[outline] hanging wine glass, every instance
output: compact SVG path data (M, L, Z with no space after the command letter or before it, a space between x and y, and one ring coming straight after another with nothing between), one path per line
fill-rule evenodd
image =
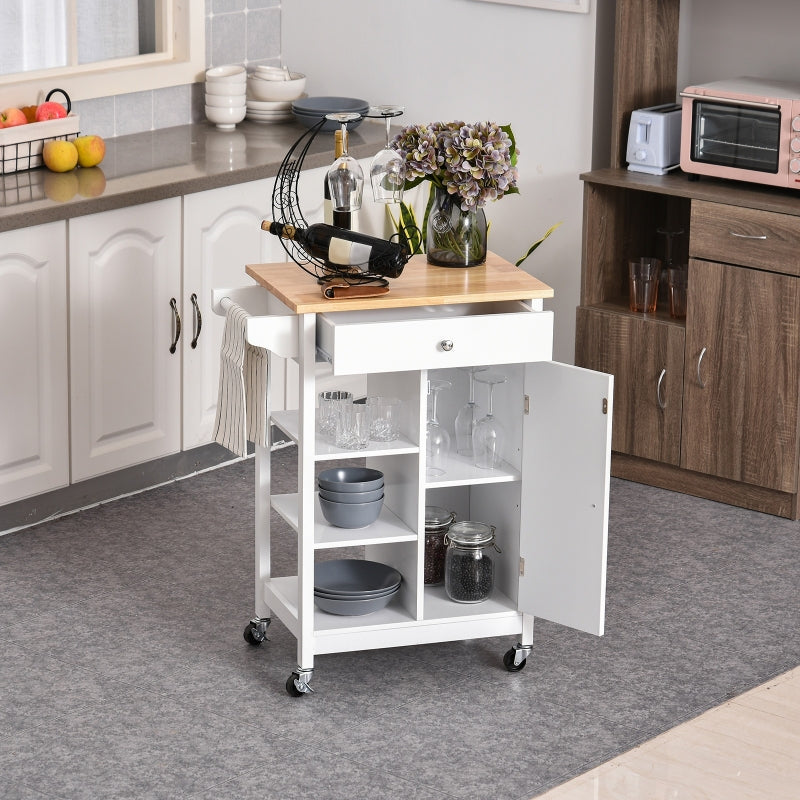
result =
M386 145L373 159L370 170L370 176L374 201L380 203L398 203L402 202L406 173L406 165L403 156L398 152L390 147L391 134L390 129L391 119L403 113L405 107L393 105L380 105L370 109L369 116L383 117L386 125Z
M342 127L343 153L339 158L334 161L327 174L328 187L334 211L349 212L356 211L361 208L364 182L363 170L356 159L348 155L347 148L347 123L359 119L362 115L355 113L336 113L326 115L326 119L339 122Z
M485 469L494 469L501 465L505 434L502 424L495 417L493 411L493 393L495 386L506 382L508 377L498 372L480 372L475 376L475 380L488 385L488 414L476 422L472 434L473 444L474 462L477 467Z
M428 477L437 477L446 473L445 466L450 447L450 436L447 430L440 423L438 419L438 395L441 390L451 388L451 382L443 379L430 379L428 383L428 393L431 397L430 412L426 427L426 473Z
M457 453L469 457L473 457L473 450L472 435L475 423L484 413L475 401L475 373L489 369L483 366L474 366L472 367L461 368L469 373L469 388L468 401L459 411L455 419L456 449Z

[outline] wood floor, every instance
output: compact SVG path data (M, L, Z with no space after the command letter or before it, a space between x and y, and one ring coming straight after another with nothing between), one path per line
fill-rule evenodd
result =
M537 800L693 800L701 798L716 800L792 800L800 797L800 671L799 667L647 742L636 748L540 796Z

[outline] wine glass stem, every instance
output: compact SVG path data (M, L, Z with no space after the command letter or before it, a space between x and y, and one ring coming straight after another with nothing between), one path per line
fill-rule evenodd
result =
M474 405L475 374L474 370L470 370L469 375L469 403Z
M493 416L493 394L494 384L489 384L488 401L488 416Z
M342 157L348 157L347 146L347 125L346 121L341 123L342 137Z
M438 390L434 388L432 399L432 422L437 423L438 425L437 406Z

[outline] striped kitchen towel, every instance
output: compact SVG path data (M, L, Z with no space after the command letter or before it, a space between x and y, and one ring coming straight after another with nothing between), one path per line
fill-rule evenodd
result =
M236 303L226 299L226 317L220 356L220 378L214 437L217 442L241 458L247 454L247 440L263 446L267 445L268 431L266 405L268 357L266 349L253 346L246 341L246 324L249 314Z

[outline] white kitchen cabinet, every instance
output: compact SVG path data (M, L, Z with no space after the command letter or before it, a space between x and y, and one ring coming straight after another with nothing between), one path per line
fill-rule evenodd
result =
M173 198L70 220L70 289L71 441L72 481L81 480L180 451L181 352L179 347L181 271L181 199Z
M313 281L290 264L247 269L261 286L229 297L251 312L247 340L298 362L299 402L297 411L271 411L273 420L298 446L298 492L271 495L269 449L256 450L255 616L244 631L248 643L261 644L274 613L297 638L297 664L286 685L295 697L307 692L317 654L502 635L518 635L521 639L502 659L511 672L521 669L531 648L535 615L598 635L603 634L610 455L612 376L551 362L553 315L541 306L553 290L491 254L483 289L470 289L462 271L428 267L423 256L413 259L385 297L336 303L321 300ZM466 401L466 374L460 367L490 364L509 379L496 390L495 410L508 432L503 465L484 471L452 452L441 476L426 476L425 447L427 385L433 371L452 380L452 397L444 406L442 422L450 428L456 409ZM458 517L494 524L501 554L495 557L495 590L485 602L464 605L450 601L442 587L424 584L424 506L439 505L455 511ZM371 442L365 451L345 452L320 438L314 426L320 355L336 380L364 371L368 393L399 396L404 408L401 439L388 443ZM386 608L364 616L336 616L314 606L314 564L318 551L363 545L366 558L391 565L403 575L400 592ZM317 503L315 474L320 463L365 456L367 465L385 473L385 497L380 519L365 528L353 531L327 525ZM298 575L274 578L270 573L270 509L275 511L298 533ZM224 314L221 291L214 309Z
M188 195L184 198L184 269L182 317L185 322L183 341L183 418L182 449L188 449L212 442L219 386L219 362L224 320L211 313L211 291L213 287L254 285L252 279L243 273L242 264L279 262L286 259L286 254L278 238L261 230L261 220L270 217L274 179L267 179ZM282 394L280 387L286 365L275 360L272 366L276 402Z
M0 396L0 415L3 432L0 438L0 505L67 485L69 481L69 458L67 332L67 281L66 222L56 222L0 234Z

